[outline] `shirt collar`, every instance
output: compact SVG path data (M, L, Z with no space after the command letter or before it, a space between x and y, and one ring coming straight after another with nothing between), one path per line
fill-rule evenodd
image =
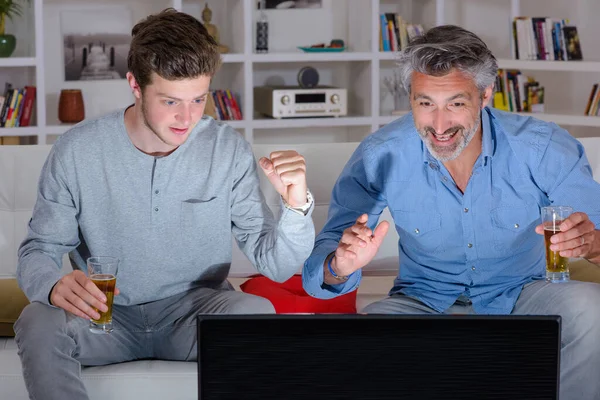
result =
M495 134L492 121L495 117L487 106L481 112L482 140L482 150L481 157L486 164L487 160L492 157L495 150L494 141ZM440 163L433 157L422 140L422 142L423 162L432 166L432 169Z
M481 113L482 137L482 158L488 159L492 157L495 149L494 142L495 133L493 127L492 123L492 119L495 118L488 107L485 107Z

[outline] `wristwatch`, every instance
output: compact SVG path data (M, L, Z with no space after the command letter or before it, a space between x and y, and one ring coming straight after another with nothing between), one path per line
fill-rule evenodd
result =
M293 207L290 205L284 200L283 199L284 206L292 211L293 211L300 215L305 216L306 216L309 210L313 204L314 202L313 196L309 190L307 190L307 203L300 207Z

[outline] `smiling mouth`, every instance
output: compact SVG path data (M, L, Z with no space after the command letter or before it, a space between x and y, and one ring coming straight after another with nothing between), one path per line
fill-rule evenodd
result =
M456 129L450 132L447 131L442 134L436 134L435 132L431 131L430 132L438 142L446 142L450 140L458 133L459 129Z

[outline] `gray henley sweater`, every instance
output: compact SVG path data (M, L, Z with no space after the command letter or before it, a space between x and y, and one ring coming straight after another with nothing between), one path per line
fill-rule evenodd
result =
M133 146L124 126L124 109L101 118L83 122L61 136L51 151L41 173L37 198L27 235L20 247L17 274L20 286L30 300L48 304L49 292L61 276L60 270L62 255L68 252L74 268L86 271L85 260L91 255L112 255L121 259L117 280L121 294L114 299L116 304L131 305L154 301L181 293L195 287L220 285L228 274L232 257L231 238L232 233L241 249L261 274L277 281L284 281L294 274L310 254L314 241L314 228L311 215L303 216L285 208L276 222L264 200L251 147L238 133L226 125L206 117L199 122L185 143L168 156L159 158L144 154Z

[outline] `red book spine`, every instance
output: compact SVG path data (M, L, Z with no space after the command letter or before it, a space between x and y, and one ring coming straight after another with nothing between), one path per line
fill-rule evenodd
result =
M26 86L27 91L25 99L23 101L23 105L24 109L20 121L20 126L24 127L29 126L34 105L36 96L36 86Z

